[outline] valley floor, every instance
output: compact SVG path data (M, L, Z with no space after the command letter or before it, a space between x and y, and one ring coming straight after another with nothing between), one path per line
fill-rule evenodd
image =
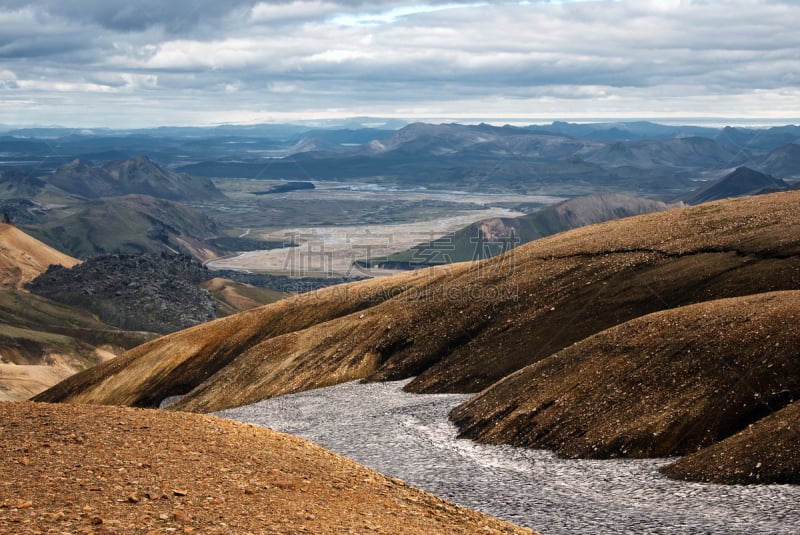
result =
M449 411L470 396L460 395L416 395L402 392L403 382L368 384L351 383L276 398L219 413L226 418L255 423L307 438L368 466L452 501L548 534L612 533L762 533L783 534L795 533L800 522L800 486L784 485L758 486L730 486L680 482L668 479L656 471L668 459L591 461L560 459L548 452L515 448L486 446L466 440L456 440L456 428L446 419Z
M523 213L501 208L465 211L454 215L410 223L396 223L342 226L295 227L267 233L260 233L259 238L266 241L298 242L299 247L246 252L236 256L207 262L206 266L213 270L232 270L264 272L294 276L309 276L332 275L353 277L390 275L398 272L391 270L362 268L353 264L358 260L367 261L400 252L420 243L428 242L454 232L476 221L489 218L519 216Z

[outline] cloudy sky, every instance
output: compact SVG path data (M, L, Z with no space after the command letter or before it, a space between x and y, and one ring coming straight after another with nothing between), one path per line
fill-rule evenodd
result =
M360 116L409 118L539 120L591 118L764 118L779 122L798 122L800 108L800 2L768 0L507 1L503 2L311 0L264 2L244 0L4 0L0 5L0 124L129 127L283 121Z

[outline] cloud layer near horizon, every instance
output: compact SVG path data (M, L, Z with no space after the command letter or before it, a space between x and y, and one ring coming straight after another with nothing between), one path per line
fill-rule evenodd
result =
M304 119L363 115L412 118L729 117L797 118L800 114L800 35L794 26L800 19L800 2L767 0L693 1L686 0L490 2L315 1L270 2L193 0L165 3L161 0L6 0L0 8L0 123L120 127Z

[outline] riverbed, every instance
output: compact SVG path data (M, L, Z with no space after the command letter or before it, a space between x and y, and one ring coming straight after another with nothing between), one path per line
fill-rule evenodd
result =
M754 486L727 486L673 481L656 472L669 459L588 461L560 459L549 452L502 446L488 446L457 438L457 430L446 417L450 410L470 396L457 394L427 395L403 393L403 382L369 384L351 383L293 394L218 413L224 417L257 424L304 437L370 467L452 501L548 534L621 534L628 533L679 534L702 533L749 533L796 534L800 525L800 486L784 485Z

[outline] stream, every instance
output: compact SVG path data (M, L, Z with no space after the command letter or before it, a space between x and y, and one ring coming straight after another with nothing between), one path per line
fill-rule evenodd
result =
M451 501L547 534L625 534L756 533L787 534L800 532L800 485L730 486L671 481L656 471L667 459L629 460L570 460L558 458L550 452L503 446L488 446L456 438L457 430L446 418L450 410L470 397L461 394L419 395L401 391L407 381L369 384L350 383L279 397L215 414L231 419L258 424L305 438L372 468Z

